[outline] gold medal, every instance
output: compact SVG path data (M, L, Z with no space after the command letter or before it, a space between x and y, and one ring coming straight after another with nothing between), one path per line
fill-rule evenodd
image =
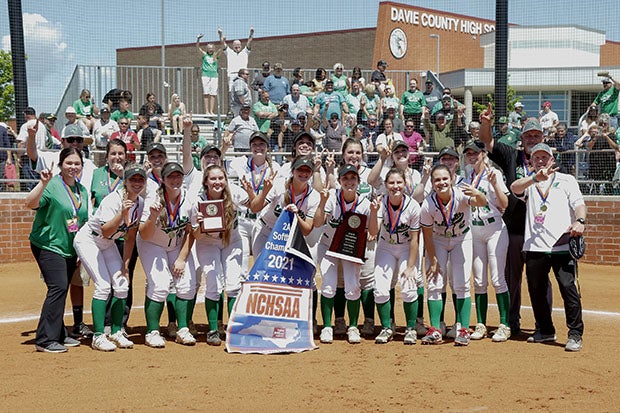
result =
M447 237L453 237L453 235L452 231L448 230L449 231L445 231L447 232L445 233Z
M547 206L544 204L543 204L540 209L540 210L544 212L547 211Z

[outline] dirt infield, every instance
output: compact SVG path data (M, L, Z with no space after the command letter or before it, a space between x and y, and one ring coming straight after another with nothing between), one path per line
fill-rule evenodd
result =
M301 354L267 356L227 354L222 347L217 348L206 346L204 304L197 304L195 319L201 330L196 347L185 347L170 341L161 351L143 346L144 320L142 293L145 278L140 268L136 276L135 301L141 307L132 312L130 338L137 343L134 349L105 353L92 350L88 341L64 354L43 354L34 351L34 332L45 291L35 263L0 265L0 337L2 341L1 364L4 375L0 392L2 411L63 411L77 409L109 409L116 411L170 410L175 409L235 411L401 411L427 408L456 411L617 411L617 387L620 380L620 354L615 347L618 342L615 334L620 321L620 284L617 279L618 267L580 266L580 283L583 296L585 331L583 351L579 353L567 353L562 350L567 338L563 312L553 311L559 342L550 345L525 343L526 336L504 343L492 343L489 338L461 349L447 342L439 346L403 346L401 327L396 341L380 346L367 339L355 347L341 340ZM531 310L525 308L523 325L526 329L534 327ZM490 305L489 326L497 325L498 318L495 305ZM402 309L399 305L396 312L398 324L403 325ZM562 306L556 287L554 307ZM453 315L449 310L446 322L451 322ZM72 324L72 316L66 316L66 323ZM86 307L90 308L90 286ZM529 304L529 298L524 296L524 304Z

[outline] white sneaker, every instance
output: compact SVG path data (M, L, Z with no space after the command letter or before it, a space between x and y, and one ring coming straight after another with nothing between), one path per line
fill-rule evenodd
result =
M470 339L473 340L479 340L486 337L487 335L487 330L485 325L481 323L477 323L479 324L476 324L475 331L470 335Z
M343 335L347 333L347 327L345 319L343 317L339 317L335 319L335 323L333 329L333 333L338 336Z
M349 327L347 331L347 339L350 344L359 344L361 341L360 332L357 327Z
M373 335L374 333L375 326L374 319L370 318L365 318L361 331L361 335L362 334L366 336Z
M129 348L133 348L134 343L131 341L124 335L122 329L117 332L109 336L109 340L113 342L118 348L129 349Z
M165 341L161 336L158 330L154 330L146 334L145 339L145 345L146 345L153 348L164 348L165 346Z
M498 328L492 337L492 341L497 342L504 342L508 340L509 339L511 335L511 328L503 324L500 324Z
M178 343L191 346L196 344L196 340L192 334L190 332L188 327L183 327L177 331L175 341Z
M112 351L116 350L116 345L110 341L108 339L106 335L102 333L99 333L94 336L92 340L92 348L96 350L103 351Z
M422 318L417 318L415 328L416 334L421 337L425 336L428 329L427 328L424 324L424 322Z
M405 345L412 345L416 344L417 338L417 334L415 329L410 327L407 327L405 333L404 339L403 341Z
M382 328L381 332L380 333L375 339L375 343L378 344L384 344L392 340L393 336L393 332L394 331L389 328Z
M321 332L320 337L320 341L321 343L330 344L333 342L333 331L332 327L324 327Z

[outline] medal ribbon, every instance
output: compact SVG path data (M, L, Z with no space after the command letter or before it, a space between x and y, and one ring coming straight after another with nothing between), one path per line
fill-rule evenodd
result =
M402 214L403 208L405 201L405 197L403 197L400 205L396 211L394 212L388 197L386 204L386 209L388 212L388 226L390 235L395 233L396 229L398 226L399 221Z
M541 207L545 205L551 189L555 180L556 176L555 172L554 174L550 184L547 188L544 193L544 195L540 188L538 183L537 185L536 183L536 189L540 197L542 202Z
M113 183L111 183L111 173L109 167L107 167L107 183L108 189L110 193L114 191L118 186L119 185L121 180L120 176L117 176Z
M164 192L165 205L168 219L168 224L170 228L173 228L177 221L180 207L181 203L181 196L180 194L176 204L172 204L169 200L168 195L166 191ZM171 204L173 208L171 211Z
M157 186L161 186L161 179L156 176L152 171L149 175L149 178L156 182L159 185Z
M70 201L72 205L74 212L74 217L78 217L78 212L81 206L81 198L78 192L77 196L65 182L61 177L61 181L68 195Z
M290 191L292 203L296 205L301 210L301 206L309 194L311 190L309 185L307 185L303 194L302 195L301 199L297 200L296 202L295 197L292 187Z
M473 173L472 171L472 177L471 182L472 180L472 184L477 190L479 186L482 179L486 172L486 168L474 179L475 170Z
M140 198L138 197L134 206L133 211L131 210L127 211L126 215L124 218L126 227L129 228L137 220L137 216L140 204Z
M268 167L264 164L263 173L259 175L259 179L255 179L255 173L254 175L255 165L253 157L250 162L251 182L255 193L258 194L259 190L263 183L267 172Z
M446 208L438 195L436 193L436 198L438 203L440 207L440 210L442 214L444 222L445 223L447 228L451 227L451 223L453 218L454 206L455 202L454 197L454 190L452 187L452 197L450 202L450 208L448 212L448 216L446 216Z
M529 163L526 158L525 153L526 152L521 151L522 161L525 175L528 176L530 176L533 171L533 170L530 169Z
M353 202L353 206L347 211L346 208L346 203L342 189L341 188L340 193L339 200L338 200L343 217L345 215L344 214L349 211L354 212L358 204L358 196L356 192L355 199Z

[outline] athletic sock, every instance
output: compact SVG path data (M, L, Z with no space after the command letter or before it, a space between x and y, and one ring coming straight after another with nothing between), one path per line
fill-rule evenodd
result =
M391 328L391 321L390 316L391 306L389 300L385 303L379 304L378 302L376 305L378 314L379 314L380 321L383 328Z
M111 330L112 334L118 332L123 326L123 319L126 303L126 299L121 299L114 296L111 301L110 311L111 321Z
M509 313L510 301L509 292L507 291L503 293L496 294L496 298L500 315L500 323L509 326Z
M104 333L105 316L107 304L107 300L101 300L93 298L92 301L92 310L93 328L95 333Z
M168 317L168 321L169 323L173 323L177 321L176 318L176 312L175 308L176 294L171 293L167 295L166 301L166 305Z
M324 297L326 296L321 295L321 301L320 299L321 308L323 323L325 327L332 327L332 311L334 307L334 303L335 299L334 297L330 298Z
M414 328L416 323L416 315L418 307L418 302L419 298L415 301L411 302L403 302L403 306L406 319L406 326L409 327Z
M440 321L442 312L443 304L444 300L434 300L428 299L427 301L428 305L429 315L431 326L440 329Z
M361 291L361 302L363 310L364 316L365 318L374 319L375 312L374 293L373 289L367 289Z
M457 313L456 320L461 324L461 328L469 328L471 311L471 297L466 297L468 298L456 299L456 303Z
M209 327L209 331L217 330L218 326L218 316L220 304L218 299L217 301L206 298L205 301L206 316L207 316Z
M184 299L177 297L175 301L175 309L178 329L184 328L188 327L188 308L190 300Z
M349 319L349 326L352 327L357 327L359 317L360 303L361 305L360 299L356 299L358 300L348 300L346 301Z
M478 324L479 323L486 324L488 305L488 294L484 293L485 294L475 294L476 314Z
M83 321L83 305L76 305L72 307L73 316L74 320L74 325L80 325Z
M417 318L422 319L424 318L424 287L418 287L417 290L418 297L417 301L418 305L417 314Z
M165 304L164 302L160 302L154 301L146 297L145 302L145 314L147 325L147 333L150 333L152 331L159 331L159 324L160 320Z
M395 322L395 317L394 313L395 305L395 290L396 289L392 288L390 290L390 301L389 299L390 305L390 320Z
M228 296L227 304L228 314L229 321L231 316L234 307L234 303L236 302L237 297L232 297Z
M344 318L345 314L346 302L345 292L344 288L337 288L336 293L334 297L334 314L335 318Z

